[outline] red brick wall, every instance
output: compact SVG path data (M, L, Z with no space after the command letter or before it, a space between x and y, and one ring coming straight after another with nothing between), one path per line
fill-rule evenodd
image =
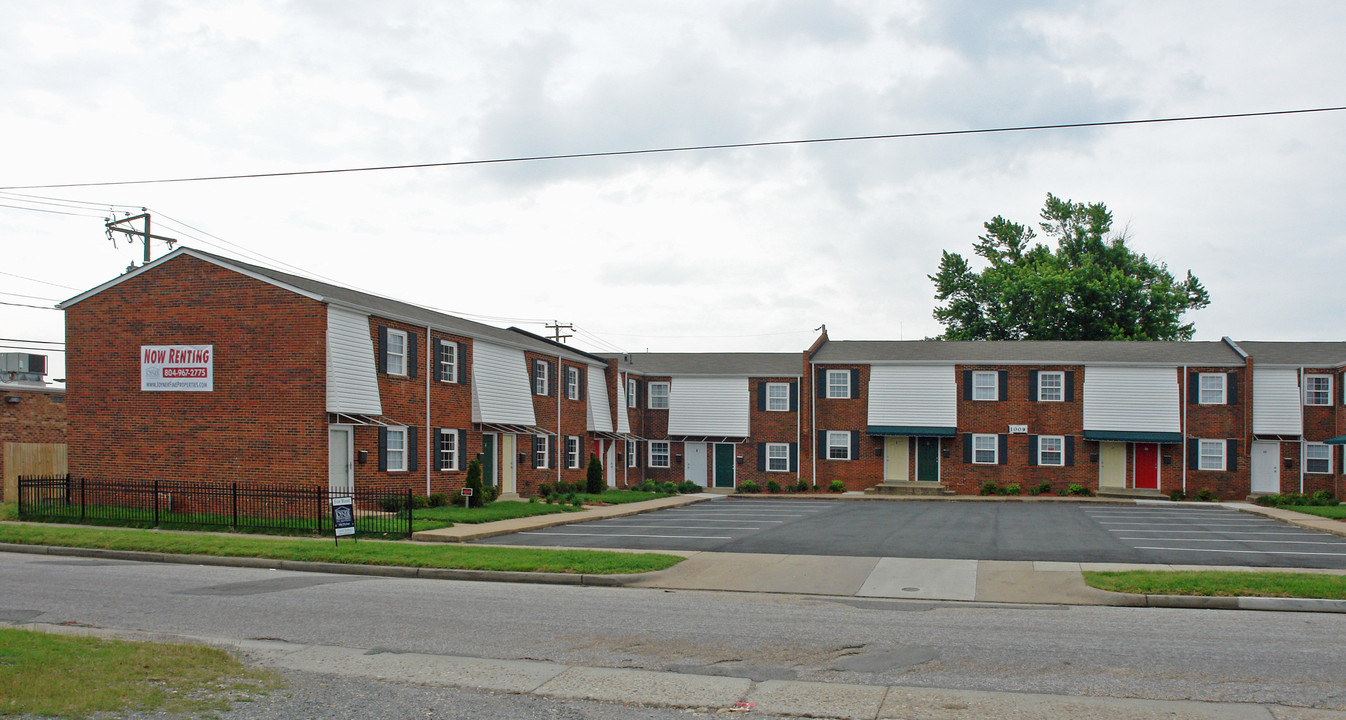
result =
M1304 375L1326 375L1332 378L1331 397L1331 406L1303 406L1304 432L1304 440L1310 442L1322 442L1341 434L1336 432L1341 412L1342 398L1341 375L1329 368L1305 368ZM1340 476L1340 462L1338 451L1334 449L1332 455L1332 472L1327 474L1303 473L1303 492L1310 494L1319 490L1328 490L1336 494L1337 481ZM1292 482L1288 483L1283 468L1282 483L1283 490L1298 492L1299 480L1300 460L1298 460L1292 472ZM1300 449L1297 445L1293 451L1298 454Z
M327 425L325 415L325 350L326 310L323 304L183 254L146 273L128 279L67 309L67 400L70 473L89 478L234 481L253 483L324 483L327 477ZM214 392L141 392L140 387L140 345L213 344Z
M1186 490L1190 497L1203 490L1210 490L1223 500L1241 500L1250 494L1250 441L1251 405L1248 401L1251 389L1246 370L1242 368L1214 367L1189 367L1187 376L1179 376L1185 395L1186 437L1190 439L1220 439L1238 443L1236 465L1221 472L1200 470L1188 452ZM1202 405L1199 401L1199 379L1195 384L1190 381L1204 373L1233 373L1236 397L1230 394L1230 381L1226 380L1226 405ZM1161 488L1165 491L1182 488L1182 478L1179 472L1176 481ZM1174 448L1177 462L1182 462L1183 448Z
M804 390L798 377L755 377L749 379L749 418L750 436L747 442L737 448L737 454L744 456L744 463L737 465L736 482L739 486L748 480L765 489L768 482L775 481L784 488L794 484L800 477L804 477L802 463L804 456L803 449L796 446L797 470L784 472L759 469L765 467L764 444L769 443L799 444L800 440L801 417L799 411L803 404L799 395ZM795 410L777 411L758 409L765 407L765 386L769 383L781 383L793 386L796 399Z
M64 391L58 390L44 391L7 388L0 390L0 478L5 475L3 443L63 444L67 442L67 417ZM17 404L6 401L9 397L19 398Z
M883 458L874 454L874 439L864 435L868 418L869 365L817 365L815 374L827 370L858 370L858 381L852 395L859 395L848 399L819 397L816 380L809 382L806 394L817 407L813 430L805 435L804 444L809 449L807 462L811 462L814 454L818 455L816 484L827 489L832 481L840 480L848 491L862 490L876 485L882 480ZM860 433L858 456L847 460L829 460L825 451L817 453L818 433L827 431L854 431Z

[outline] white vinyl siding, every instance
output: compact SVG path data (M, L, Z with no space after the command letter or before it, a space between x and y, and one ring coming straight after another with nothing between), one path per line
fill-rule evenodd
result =
M1201 439L1199 443L1199 450L1198 469L1205 471L1225 471L1226 461L1225 440L1213 440Z
M1289 368L1253 368L1253 431L1254 435L1279 436L1300 436L1303 430L1302 409L1297 370Z
M1309 443L1305 445L1304 466L1305 473L1323 474L1332 473L1332 457L1331 446L1320 443Z
M389 427L386 432L386 443L385 447L386 463L386 471L391 472L407 471L407 444L406 439L407 431L405 427L395 428Z
M1176 370L1171 368L1111 367L1087 366L1085 371L1083 424L1084 430L1123 432L1151 432L1180 433L1180 396Z
M873 366L870 370L868 402L868 424L872 426L929 427L952 428L957 427L957 412L958 390L955 370L952 365L944 366Z
M769 472L788 472L790 469L790 459L789 444L785 443L766 443L766 470Z
M846 431L827 431L827 460L850 460L851 438L850 432Z
M326 356L326 412L349 413L376 415L382 415L375 352L368 316L329 305L327 319Z
M1038 436L1038 455L1037 464L1043 466L1064 466L1064 436Z
M632 381L623 381L619 375L617 386L618 396L616 406L616 427L615 432L622 434L627 434L631 432L628 412L627 411L634 399L632 395L630 386Z
M851 397L851 389L850 385L851 377L851 370L826 370L826 397L829 399L846 399Z
M408 375L407 366L407 348L408 336L405 331L389 328L386 335L386 352L385 365L387 374L393 375L404 376Z
M972 445L973 457L973 464L998 464L999 436L992 434L974 434Z
M1226 404L1226 387L1227 375L1223 373L1214 374L1210 373L1201 373L1199 377L1199 404L1206 405L1221 405Z
M1064 371L1043 371L1038 373L1038 401L1045 402L1059 402L1064 400Z
M998 381L998 372L977 371L972 373L973 381L973 401L995 401L999 400Z
M669 404L670 382L650 382L647 384L648 392L648 408L653 409L669 409Z
M747 437L749 433L749 415L750 407L749 384L747 378L674 377L670 388L668 435Z
M1312 406L1330 406L1332 402L1332 394L1331 390L1332 380L1331 375L1304 375L1304 404Z
M596 432L613 432L612 413L608 403L606 387L606 378L602 368L592 366L587 369L587 429ZM624 411L618 414L625 415Z
M776 412L788 412L790 408L790 385L786 383L766 383L767 396L766 401L766 410Z
M670 465L670 447L668 441L649 441L649 466L653 468L668 468Z
M528 370L528 362L522 351L481 342L476 342L472 354L472 371L470 375L473 404L473 422L532 426L536 424Z

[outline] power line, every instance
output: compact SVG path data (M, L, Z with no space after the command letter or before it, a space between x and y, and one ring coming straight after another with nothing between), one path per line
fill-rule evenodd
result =
M453 167L555 160L626 156L846 142L952 136L1032 131L1105 127L1320 113L1346 110L1346 106L1303 109L1089 122L1000 127L992 128L915 132L702 145L629 150L525 156L489 159L357 167L332 169L134 180L11 186L0 187L5 190L116 186L304 176L362 172Z
M47 348L29 347L10 345L0 345L0 348L5 348L11 350L19 350L41 352L64 353L67 351L60 348Z
M0 271L0 275L3 275L20 279L70 290L80 291L80 288L73 287L27 277L11 273Z
M621 337L638 337L668 339L726 339L749 338L807 334L812 334L810 330L793 331L753 334L704 335L660 335L644 333L619 333L603 331L605 335Z
M40 306L16 303L13 303L0 301L0 305L18 307L61 311L57 308L48 306Z
M40 208L19 206L0 203L0 207L52 214L81 217L101 217L100 215L85 213L80 213Z
M77 200L19 193L5 192L0 192L0 197L11 201L87 210L102 210L113 213L117 207L137 209L139 206L124 205Z
M64 345L65 343L61 341L47 341L27 339L4 338L0 338L0 341L7 342L20 342L24 343L47 344Z
M54 302L59 302L59 299L13 293L4 292L0 292L0 295L39 300L46 300Z

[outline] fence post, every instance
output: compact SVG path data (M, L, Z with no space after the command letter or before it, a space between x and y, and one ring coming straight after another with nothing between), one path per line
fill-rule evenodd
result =
M18 498L17 499L17 510L19 515L23 516L24 498L24 482L25 478L21 476L17 478L16 485Z
M231 483L232 528L238 529L238 493L237 482Z
M410 488L407 488L405 501L407 510L407 538L411 540L413 533L413 509L412 492Z
M81 509L80 518L82 523L85 519L86 515L86 499L85 495L86 487L86 479L79 479L79 490Z
M154 498L153 502L154 516L154 526L158 528L159 522L159 480L155 479L153 486L153 492Z
M324 513L324 506L330 506L329 488L320 487L315 496L317 503L315 518L316 520L315 533L321 536Z

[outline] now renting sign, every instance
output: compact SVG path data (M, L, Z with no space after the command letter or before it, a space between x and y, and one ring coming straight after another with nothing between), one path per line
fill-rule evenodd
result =
M164 346L141 346L141 391L208 392L213 391L213 345L168 345Z

